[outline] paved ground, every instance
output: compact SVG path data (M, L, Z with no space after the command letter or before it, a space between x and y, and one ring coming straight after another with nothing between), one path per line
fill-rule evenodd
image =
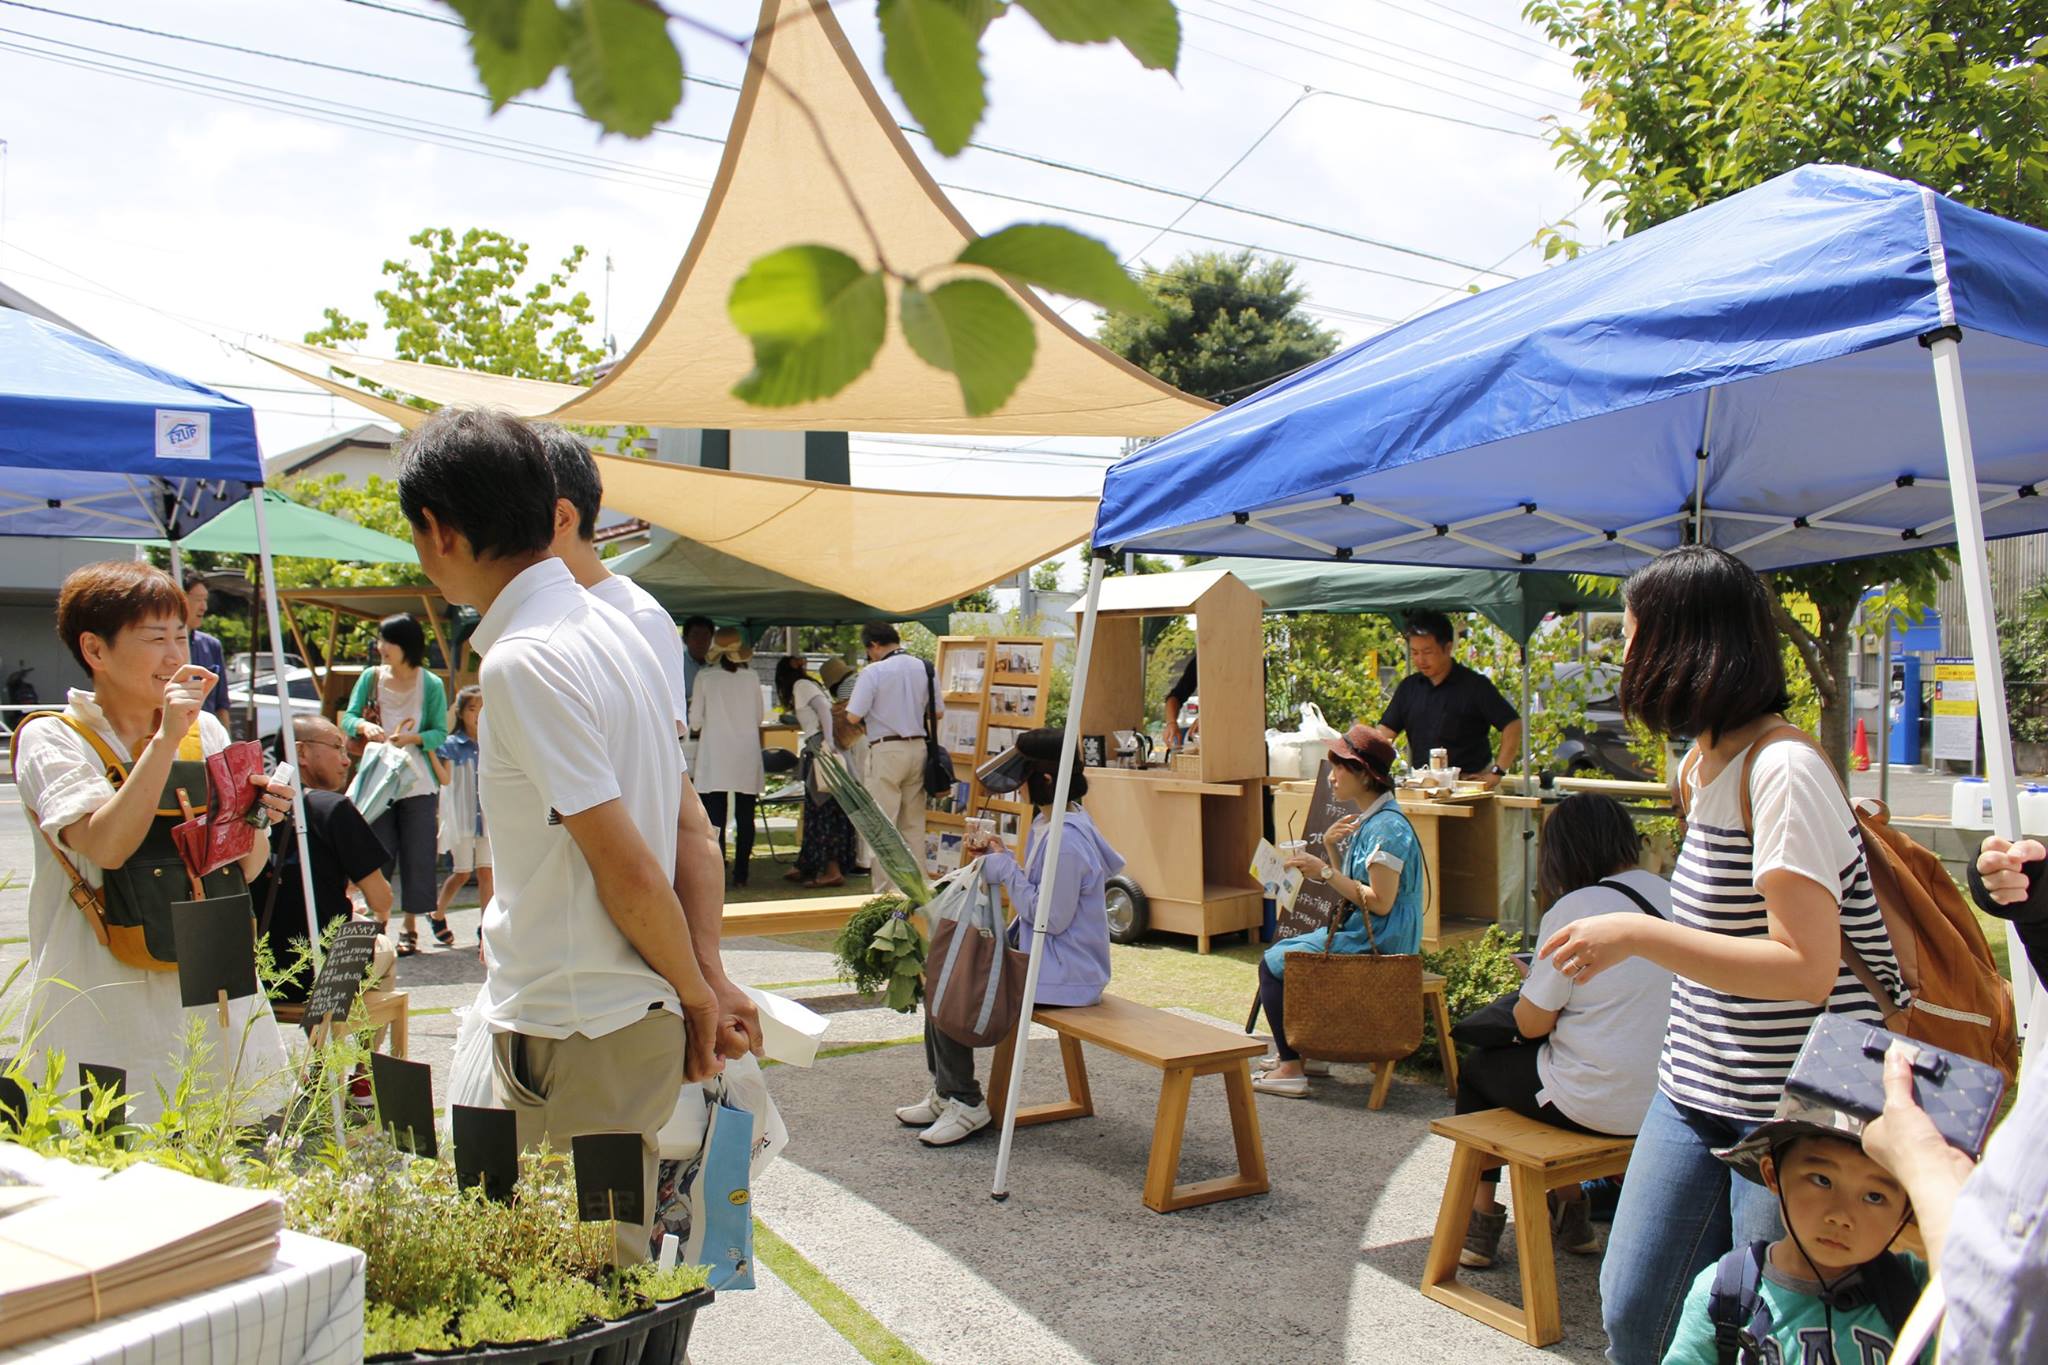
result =
M1006 1204L988 1198L996 1144L990 1135L947 1150L926 1150L889 1113L925 1090L921 1047L856 1048L915 1038L916 1020L865 1006L834 983L826 954L758 938L728 944L728 968L740 981L780 987L834 1016L825 1057L812 1070L772 1067L769 1080L793 1136L789 1151L755 1191L757 1216L909 1349L938 1365L1103 1361L1448 1360L1467 1362L1600 1359L1596 1258L1559 1257L1566 1340L1540 1353L1421 1297L1416 1287L1448 1165L1448 1149L1426 1126L1451 1108L1439 1087L1399 1081L1384 1111L1366 1111L1366 1068L1344 1067L1307 1102L1260 1096L1260 1114L1274 1187L1270 1195L1164 1216L1146 1211L1139 1198L1158 1088L1157 1072L1090 1050L1096 1118L1021 1132ZM759 1290L728 1296L701 1317L691 1356L699 1365L767 1361L830 1365L861 1360L861 1353L801 1294L766 1271ZM476 910L455 912L458 947L403 961L400 982L413 995L412 1055L435 1065L442 1086L457 1022L482 977L474 951ZM0 786L0 869L18 880L0 891L0 980L26 953L26 887L31 837L11 787ZM1184 1178L1223 1174L1233 1159L1219 1080L1198 1083L1186 1140ZM1922 775L1894 774L1893 804L1902 816L1946 811L1945 787ZM1060 1089L1056 1047L1033 1046L1026 1094L1049 1097ZM1517 1298L1511 1240L1501 1268L1476 1276L1493 1291Z

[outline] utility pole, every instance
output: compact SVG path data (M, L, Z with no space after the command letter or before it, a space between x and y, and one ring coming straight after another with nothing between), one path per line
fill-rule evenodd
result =
M603 317L604 346L608 355L616 356L617 348L610 324L610 311L613 264L611 253L607 250L604 259L604 294Z

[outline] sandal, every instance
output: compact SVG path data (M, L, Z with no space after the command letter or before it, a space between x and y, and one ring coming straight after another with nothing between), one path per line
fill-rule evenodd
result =
M412 929L405 929L398 936L397 955L402 958L419 954L417 931Z
M830 879L819 878L810 880L803 884L807 889L819 889L843 886L846 879L842 876Z
M427 916L435 940L445 947L452 947L455 943L455 935L444 916Z

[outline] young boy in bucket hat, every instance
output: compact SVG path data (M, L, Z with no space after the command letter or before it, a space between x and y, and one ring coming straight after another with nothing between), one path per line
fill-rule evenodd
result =
M1903 1187L1861 1148L1862 1121L1849 1114L1786 1094L1770 1120L1718 1155L1748 1179L1761 1183L1779 1199L1786 1234L1775 1241L1735 1248L1700 1274L1690 1290L1665 1361L1704 1365L1908 1365L1891 1359L1896 1337L1929 1275L1920 1258L1888 1249L1912 1215Z

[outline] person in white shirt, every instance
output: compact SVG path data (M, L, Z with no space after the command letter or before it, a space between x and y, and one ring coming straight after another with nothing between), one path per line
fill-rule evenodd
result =
M550 546L582 588L603 603L621 613L625 623L649 645L659 669L648 681L666 699L674 718L681 789L676 865L678 890L700 968L725 1012L741 1020L756 1048L761 1038L756 1007L726 975L720 955L723 900L723 860L716 834L693 782L682 746L688 731L685 648L671 616L651 594L629 578L611 573L597 555L593 537L602 499L601 473L586 445L572 433L554 424L536 424L556 483L555 532Z
M860 671L847 706L848 718L864 728L870 754L864 783L882 813L896 825L913 859L924 860L925 791L923 786L928 718L944 713L943 700L935 694L931 666L902 649L900 635L892 624L877 621L864 626L862 639L870 664ZM873 865L873 886L878 893L895 889L878 858Z
M705 1079L757 1037L707 984L682 900L697 893L678 855L689 841L676 759L673 710L646 642L613 611L581 589L565 564L551 553L556 507L554 480L540 436L508 414L443 408L408 437L399 457L398 493L424 571L448 600L483 613L472 640L482 656L481 802L494 839L496 893L482 920L487 978L476 1008L492 1031L492 1080L496 1103L515 1112L521 1145L567 1149L575 1135L636 1131L642 1138L644 1209L654 1212L657 1135L684 1081ZM646 1260L649 1221L619 1226L617 1252L622 1262Z
M748 886L755 832L756 802L764 782L761 731L766 709L760 678L751 668L752 651L737 628L724 626L715 633L705 667L698 673L690 702L690 729L698 744L698 777L703 806L716 833L722 859L728 816L734 825L733 886Z

